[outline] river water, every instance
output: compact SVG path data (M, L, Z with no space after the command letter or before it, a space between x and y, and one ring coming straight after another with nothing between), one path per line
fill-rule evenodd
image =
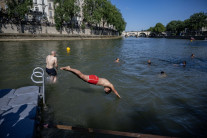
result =
M94 74L100 77L107 78L115 87L123 99L119 99L112 93L106 96L102 87L93 85L86 83L78 78L73 74L69 72L58 70L58 80L56 84L51 84L46 81L46 102L48 106L48 110L46 114L45 122L52 122L58 124L113 130L134 132L172 136L186 137L207 136L207 41L196 41L168 39L136 38L125 38L114 40L84 40L62 41L35 41L13 42L0 42L0 71L1 75L0 82L0 89L13 88L18 88L23 86L34 85L30 78L33 69L38 66L45 68L45 57L54 49L57 53L58 63L60 67L69 65L74 68L78 69L85 74ZM188 63L185 67L178 65L184 60ZM120 59L120 63L113 62L118 56ZM68 45L71 49L70 53L65 52ZM166 73L166 77L160 75L161 70ZM192 53L196 55L195 59L190 57ZM152 64L148 65L146 61L150 59ZM51 134L57 135L55 131Z

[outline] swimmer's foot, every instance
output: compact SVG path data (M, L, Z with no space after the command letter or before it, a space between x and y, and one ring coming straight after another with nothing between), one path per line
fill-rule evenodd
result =
M70 66L65 66L67 67L62 67L59 69L63 70L67 70L70 71Z
M53 128L55 126L51 123L49 123L41 125L44 127L42 128Z
M44 124L43 126L44 128L48 128L49 124Z

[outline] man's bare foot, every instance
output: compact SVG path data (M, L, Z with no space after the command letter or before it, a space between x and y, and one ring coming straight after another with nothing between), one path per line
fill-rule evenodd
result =
M48 128L49 124L44 124L43 126L44 128Z
M67 70L70 71L70 66L65 66L67 67L62 67L59 69L63 70Z

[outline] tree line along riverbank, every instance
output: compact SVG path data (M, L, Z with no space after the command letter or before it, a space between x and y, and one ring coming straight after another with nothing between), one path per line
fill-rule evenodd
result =
M191 15L188 19L187 19L183 21L179 20L174 20L170 21L165 27L162 23L157 23L154 27L150 27L147 31L151 31L152 35L154 36L158 36L163 35L163 32L165 32L165 35L172 37L176 37L181 36L180 38L185 38L185 36L191 36L195 37L200 36L206 36L207 38L207 13L201 12Z
M34 8L32 8L36 3L30 0L22 1L15 1L9 0L4 2L8 7L4 9L0 9L0 33L8 33L5 29L8 24L13 24L12 27L16 25L18 33L29 33L33 34L37 32L37 31L41 32L43 30L42 27L53 27L55 34L73 34L74 29L79 34L84 33L88 30L90 31L89 35L120 35L123 30L125 30L126 24L124 20L120 11L108 0L84 0L82 4L74 0L67 0L63 1L59 0L55 0L53 3L53 7L49 7L54 10L54 16L49 17L54 19L54 23L49 22L47 15L44 11L34 11ZM49 30L46 30L46 33L48 33ZM31 27L24 27L26 26L33 26ZM48 34L54 34L53 32ZM44 5L44 1L42 4Z

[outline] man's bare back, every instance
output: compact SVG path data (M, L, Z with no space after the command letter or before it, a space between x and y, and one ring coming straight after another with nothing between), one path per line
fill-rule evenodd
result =
M51 56L53 55L48 55L46 59L46 68L51 69L57 67L57 57Z
M57 73L55 69L55 68L58 69L57 61L57 57L54 56L56 56L56 52L54 51L52 51L50 56L49 54L46 58L46 72L52 77L50 77L52 82L55 83L56 81L56 77Z

